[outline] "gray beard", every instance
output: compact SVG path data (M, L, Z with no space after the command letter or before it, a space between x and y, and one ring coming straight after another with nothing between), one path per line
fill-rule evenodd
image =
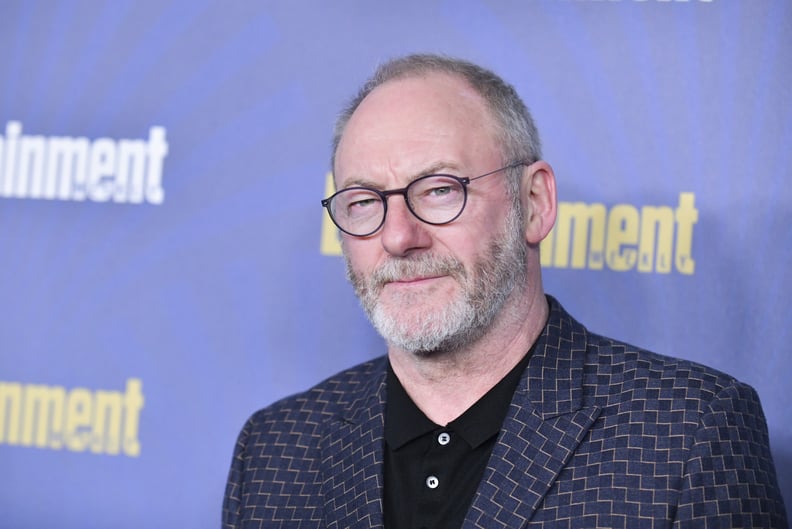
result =
M347 259L347 273L362 306L372 324L388 344L417 355L428 356L452 352L474 342L484 334L501 311L514 288L525 281L527 274L527 247L524 239L519 207L513 207L503 231L490 245L486 253L473 266L472 274L468 272L460 261L453 257L443 257L425 253L414 257L390 258L368 278L355 273ZM417 296L407 294L395 299L397 306L386 307L379 299L383 288L387 282L407 277L448 275L460 284L460 293L444 306L431 310L421 307Z

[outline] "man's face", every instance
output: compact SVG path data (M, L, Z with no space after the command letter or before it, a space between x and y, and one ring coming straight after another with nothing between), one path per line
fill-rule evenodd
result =
M389 344L411 352L425 354L454 350L480 337L494 320L517 282L524 280L526 263L520 213L506 192L505 174L494 174L468 186L468 202L462 215L449 225L432 226L414 218L399 195L390 197L385 225L372 236L361 238L344 235L342 242L350 279L370 319ZM336 153L336 179L339 189L359 184L382 190L403 187L415 179L430 173L443 173L472 178L506 165L510 160L503 160L495 138L494 126L481 98L461 80L441 74L389 82L377 88L366 98L349 121Z

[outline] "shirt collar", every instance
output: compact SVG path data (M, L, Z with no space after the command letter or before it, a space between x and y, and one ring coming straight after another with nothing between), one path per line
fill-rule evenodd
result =
M512 399L515 390L533 352L533 346L519 363L502 379L464 413L444 427L433 422L414 404L388 363L386 386L385 439L391 449L396 450L413 440L435 430L444 429L454 431L474 449L498 433Z
M394 373L389 361L387 370L386 389L387 393L385 415L385 439L391 449L396 450L411 441L439 427L424 414L413 402Z

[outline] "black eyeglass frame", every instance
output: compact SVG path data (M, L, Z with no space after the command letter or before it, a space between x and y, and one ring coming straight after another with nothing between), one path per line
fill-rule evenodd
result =
M362 186L356 186L343 189L320 201L322 205L327 211L331 219L338 229L347 234L354 237L368 237L381 229L385 222L388 208L388 196L399 195L403 196L406 206L413 216L424 223L432 225L443 225L448 224L459 218L466 206L468 196L467 187L471 182L497 173L518 167L530 165L530 162L519 161L475 177L459 177L448 174L433 174L425 175L414 180L402 188L381 191L373 188ZM441 177L450 178L456 181L461 185L463 192L463 201L458 213L449 220L441 222L432 222L421 217L413 208L408 199L408 190L418 182L433 177ZM340 194L352 190L362 190L371 192L379 196L383 205L383 209L381 222L372 230L363 234L352 233L340 226L334 217L330 206L333 199Z

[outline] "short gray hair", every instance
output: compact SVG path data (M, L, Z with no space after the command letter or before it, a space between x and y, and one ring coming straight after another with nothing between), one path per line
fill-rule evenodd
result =
M414 77L420 77L435 73L441 73L457 77L468 83L484 100L496 124L498 138L504 163L524 162L533 163L541 158L541 146L539 136L531 114L513 87L492 71L467 61L436 54L413 54L391 60L379 66L375 72L361 87L356 95L344 108L336 121L332 143L331 169L335 170L336 153L343 134L350 119L363 100L377 87L392 80ZM510 191L514 198L518 193L518 176L522 171L518 168L510 173Z

